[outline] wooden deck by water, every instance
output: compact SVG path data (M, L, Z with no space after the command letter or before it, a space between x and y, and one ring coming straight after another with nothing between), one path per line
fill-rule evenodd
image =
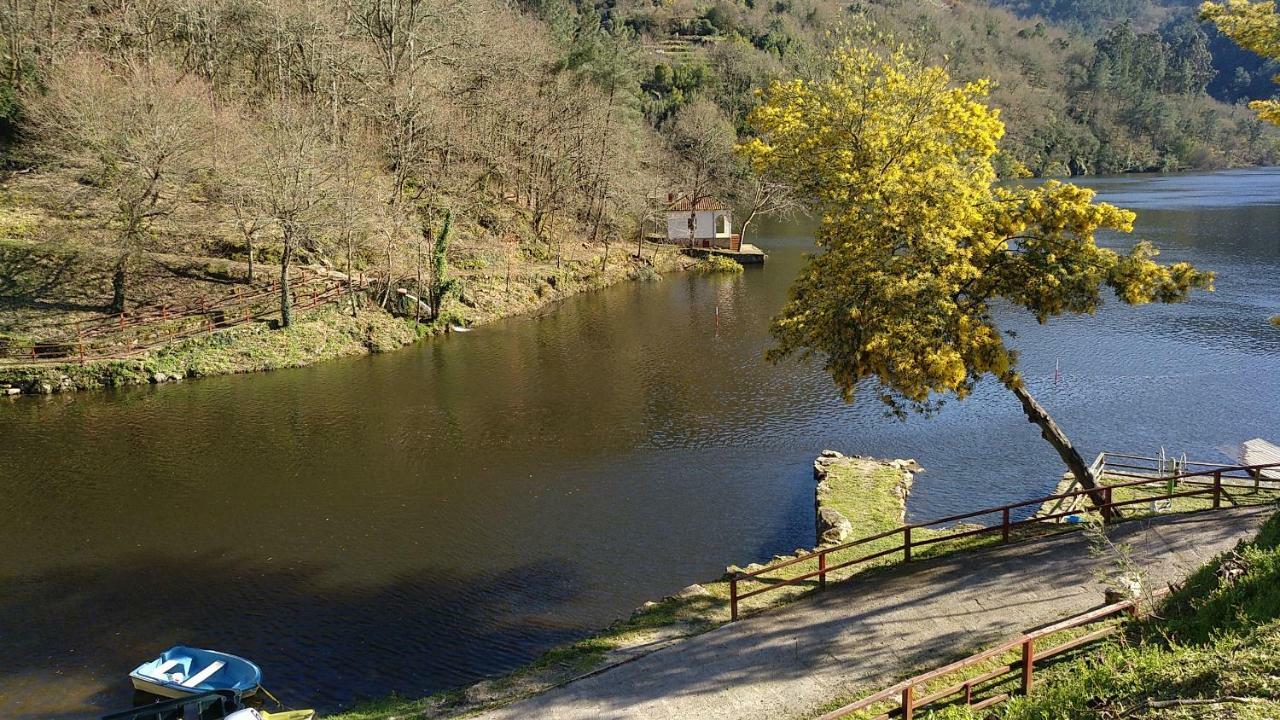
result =
M740 251L716 248L701 248L695 247L683 248L683 252L694 257L701 258L716 255L730 258L743 265L764 264L768 257L760 248L748 243L742 243Z
M1280 463L1280 447L1265 440L1258 438L1242 443L1242 459L1245 464L1265 464ZM1262 470L1261 477L1272 480L1280 480L1280 469Z

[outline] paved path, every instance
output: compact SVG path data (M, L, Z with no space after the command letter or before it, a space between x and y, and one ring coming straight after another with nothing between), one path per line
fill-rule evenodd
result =
M1101 605L1102 595L1099 573L1114 569L1114 562L1092 554L1084 534L1074 533L892 568L872 579L854 579L774 611L756 615L658 651L633 662L480 716L492 720L629 718L699 720L714 718L799 718L844 692L890 684L908 671L935 667L995 641ZM1250 538L1274 507L1232 509L1122 523L1111 530L1113 541L1129 544L1135 559L1157 584L1177 581L1241 539Z

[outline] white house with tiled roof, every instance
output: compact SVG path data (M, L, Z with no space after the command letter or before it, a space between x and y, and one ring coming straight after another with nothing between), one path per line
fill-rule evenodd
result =
M667 220L667 242L686 246L725 249L736 252L740 249L741 237L732 232L732 210L714 198L701 198L691 205L687 196L677 197L668 195ZM689 223L691 214L694 219L693 237L691 243Z

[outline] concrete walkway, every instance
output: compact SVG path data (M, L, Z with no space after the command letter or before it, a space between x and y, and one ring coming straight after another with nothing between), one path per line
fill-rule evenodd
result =
M779 609L756 615L653 653L635 661L538 696L479 716L492 719L569 719L628 718L700 720L712 718L785 718L811 716L812 710L850 691L879 689L911 671L933 668L1001 639L1098 606L1103 600L1099 574L1115 571L1114 560L1092 554L1082 533L1072 533L895 567L872 578L853 579ZM1275 508L1239 508L1121 523L1109 532L1114 542L1127 544L1155 586L1177 581L1241 539L1250 538Z

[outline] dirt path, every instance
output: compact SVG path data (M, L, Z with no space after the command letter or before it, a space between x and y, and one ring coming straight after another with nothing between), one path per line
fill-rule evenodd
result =
M1085 535L1073 533L891 568L870 577L855 579L777 610L751 617L545 694L478 716L493 719L679 718L683 719L804 717L815 708L847 692L887 684L914 670L934 667L994 641L1102 604L1101 574L1114 569L1114 560L1092 554ZM1131 546L1133 557L1149 574L1152 587L1177 581L1241 539L1249 539L1275 508L1253 507L1121 523L1110 532L1113 541Z

